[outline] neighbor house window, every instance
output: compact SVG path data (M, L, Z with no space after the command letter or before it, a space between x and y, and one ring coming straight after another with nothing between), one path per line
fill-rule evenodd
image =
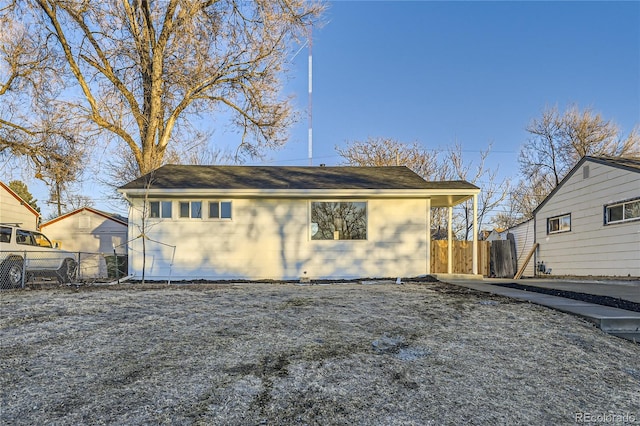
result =
M154 218L172 218L172 201L151 201L149 204L149 217Z
M605 224L609 224L636 220L640 219L640 198L628 201L605 206Z
M179 218L192 218L197 219L202 218L202 201L180 201L179 204Z
M316 240L365 240L367 237L367 202L311 202L311 220L310 227L311 239Z
M209 218L216 219L232 219L232 205L230 201L210 201L209 204Z
M548 234L567 232L571 230L571 217L570 213L565 215L557 216L556 217L548 218L547 223Z

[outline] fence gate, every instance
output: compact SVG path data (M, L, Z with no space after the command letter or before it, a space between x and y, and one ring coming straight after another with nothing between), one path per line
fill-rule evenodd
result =
M490 251L491 255L491 262L492 276L499 278L513 278L517 270L516 248L514 236L509 233L506 240L496 240L491 242L491 247Z
M453 241L452 252L453 259L452 272L455 274L473 274L473 241ZM431 243L431 273L447 273L448 253L448 240L433 240ZM490 242L486 241L478 241L478 251L477 255L478 265L478 274L485 276L489 276L490 272Z

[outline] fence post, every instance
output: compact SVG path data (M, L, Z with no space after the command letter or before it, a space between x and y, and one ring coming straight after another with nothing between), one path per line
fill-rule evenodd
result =
M115 261L115 271L117 284L119 284L119 268L118 255L117 255L115 246L114 245L113 250Z
M23 290L25 287L26 264L27 262L27 252L25 249L24 253L24 257L23 255L24 261L22 262L21 287Z
M79 250L77 260L76 275L76 279L79 280L81 279L80 275L81 267L81 253Z

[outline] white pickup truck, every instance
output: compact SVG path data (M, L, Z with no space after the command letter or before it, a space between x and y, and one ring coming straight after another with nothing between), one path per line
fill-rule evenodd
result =
M13 224L0 224L0 288L13 288L21 286L35 276L56 278L61 283L67 283L73 281L76 275L77 265L75 253L57 249L45 235L37 231L27 230Z

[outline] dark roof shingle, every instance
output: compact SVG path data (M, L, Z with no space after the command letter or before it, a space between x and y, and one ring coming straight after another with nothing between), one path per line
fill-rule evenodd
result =
M288 189L296 190L323 189L381 189L385 190L402 189L477 189L477 187L465 181L451 181L427 182L405 166L377 167L313 167L291 166L213 166L191 165L166 165L119 188L123 190L134 189L144 189L147 181L151 176L150 189L254 189L265 190Z

